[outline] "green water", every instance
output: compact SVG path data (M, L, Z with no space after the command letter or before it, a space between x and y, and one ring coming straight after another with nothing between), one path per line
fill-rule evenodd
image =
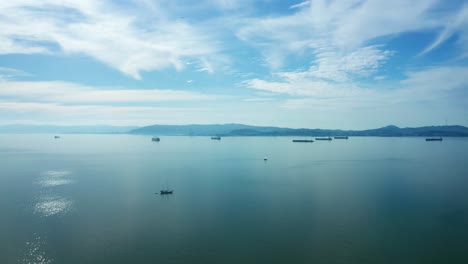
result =
M226 137L219 141L204 137L161 137L161 142L151 142L151 137L124 135L64 135L55 140L52 135L0 135L0 263L212 263L468 263L468 138L444 138L444 142L425 142L423 138L377 138L367 137L309 143L292 143L290 137ZM173 195L161 196L154 193L167 186L175 190Z

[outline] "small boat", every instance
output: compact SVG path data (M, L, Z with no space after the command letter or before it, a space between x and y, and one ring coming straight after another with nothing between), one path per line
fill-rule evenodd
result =
M292 142L300 142L304 143L311 142L315 142L313 140L299 139L295 139L297 140L292 140Z
M330 141L333 139L330 137L318 137L314 139L319 140L326 140Z
M214 140L219 140L222 138L219 136L212 136L211 139Z
M159 142L160 140L160 138L158 137L154 137L153 136L152 141Z
M60 136L54 136L55 140L56 139L60 138Z
M348 139L348 136L335 136L334 139Z
M443 138L441 137L437 138L426 138L425 141L443 141Z
M160 190L160 195L162 195L173 194L173 190Z

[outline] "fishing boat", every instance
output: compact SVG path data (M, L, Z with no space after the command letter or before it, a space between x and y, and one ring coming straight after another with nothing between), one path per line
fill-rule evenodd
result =
M219 140L222 138L219 136L212 136L211 139L214 140Z
M60 138L60 136L54 136L55 140L56 139Z
M165 190L160 190L160 195L162 195L173 194L173 190L169 190L167 189Z
M152 141L159 142L160 140L160 138L158 137L154 137L153 136Z

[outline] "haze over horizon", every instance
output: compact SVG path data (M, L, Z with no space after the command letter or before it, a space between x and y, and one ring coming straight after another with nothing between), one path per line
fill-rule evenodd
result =
M195 5L188 5L181 1L116 1L20 0L0 4L0 124L97 125L143 126L157 124L220 124L231 123L298 128L365 129L394 125L401 127L414 127L436 125L468 125L468 1L407 0L287 1L267 1L202 0Z

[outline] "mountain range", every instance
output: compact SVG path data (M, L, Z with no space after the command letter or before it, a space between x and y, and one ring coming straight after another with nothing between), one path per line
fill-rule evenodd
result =
M307 128L288 128L269 126L255 126L239 124L209 124L205 125L195 124L190 125L154 125L141 127L131 126L107 126L103 125L95 126L62 126L40 125L0 125L0 133L42 133L65 134L112 134L116 133L121 134L160 135L212 136L214 135L221 136L383 136L387 137L410 136L445 136L468 137L468 128L463 126L456 125L444 126L431 126L408 128L401 128L392 125L376 129L360 130L313 129Z
M448 126L430 126L410 128L400 128L393 125L375 129L363 130L337 130L329 129L287 128L264 126L254 126L239 124L219 124L215 125L155 125L138 128L128 132L131 134L166 135L182 135L205 136L217 135L220 136L464 136L468 136L468 128L463 126L454 125Z

